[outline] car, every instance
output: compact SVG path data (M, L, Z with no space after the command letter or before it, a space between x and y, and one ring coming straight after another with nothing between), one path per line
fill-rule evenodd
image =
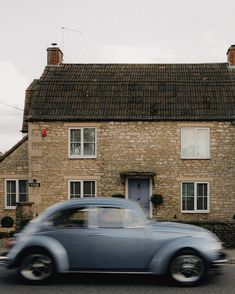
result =
M215 269L226 261L221 242L214 234L202 228L190 225L173 222L158 222L148 219L138 203L130 200L111 197L88 197L86 198L75 199L53 205L32 221L16 236L12 247L6 255L0 258L1 262L9 269L16 269L23 280L35 284L48 282L57 273L125 273L161 275L165 275L178 284L185 286L190 286L198 284L209 269Z

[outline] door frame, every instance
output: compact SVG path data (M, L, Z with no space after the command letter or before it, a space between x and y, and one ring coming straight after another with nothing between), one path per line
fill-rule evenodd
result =
M150 177L140 176L128 176L130 177L126 177L125 182L125 198L129 199L129 179L148 179L149 181L149 204L150 202L149 207L149 217L152 218L152 213L153 207L151 201L150 201L153 189L153 185L152 181Z

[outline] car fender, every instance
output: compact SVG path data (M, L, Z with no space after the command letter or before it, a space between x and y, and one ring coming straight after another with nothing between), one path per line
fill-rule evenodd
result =
M192 238L188 236L176 239L169 243L165 243L163 247L154 254L149 266L149 270L155 274L159 275L160 274L165 274L167 271L170 262L173 256L179 251L183 249L189 248L194 250L199 253L202 257L206 258L206 254L204 252L205 249L200 238Z
M8 267L13 268L13 267L17 267L17 263L22 254L28 250L33 247L39 247L44 249L49 252L54 260L57 272L64 272L68 271L69 267L69 262L68 255L65 249L60 242L53 238L46 236L35 235L25 239L17 242L9 252L7 258L8 256Z

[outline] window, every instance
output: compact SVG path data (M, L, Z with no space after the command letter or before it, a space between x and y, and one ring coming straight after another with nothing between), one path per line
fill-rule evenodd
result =
M69 131L69 157L72 158L95 158L96 156L96 129L94 128L89 128L86 127L82 128L70 128Z
M69 184L69 199L79 198L86 197L95 197L96 195L96 185L95 181L70 181Z
M124 210L122 209L110 207L97 207L97 223L98 227L103 228L122 228L123 226L123 212Z
M90 211L89 208L82 208L78 207L80 208L75 208L58 212L52 216L49 220L46 220L44 224L48 226L63 227L69 227L73 228L84 227L88 227L89 219L89 215Z
M8 208L15 208L17 202L24 202L28 201L28 181L24 180L6 180L5 183L5 207Z
M209 212L209 184L204 182L186 182L182 183L182 212Z
M181 158L186 159L209 159L210 157L210 129L208 128L183 127L182 129L181 127Z
M137 228L142 227L146 224L146 220L145 215L139 214L134 210L130 209L114 207L96 207L97 226L101 228Z

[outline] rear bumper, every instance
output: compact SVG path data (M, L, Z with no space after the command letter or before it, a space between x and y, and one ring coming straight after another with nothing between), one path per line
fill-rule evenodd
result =
M7 256L5 255L1 255L0 258L0 265L2 266L6 266L8 260L9 260Z

